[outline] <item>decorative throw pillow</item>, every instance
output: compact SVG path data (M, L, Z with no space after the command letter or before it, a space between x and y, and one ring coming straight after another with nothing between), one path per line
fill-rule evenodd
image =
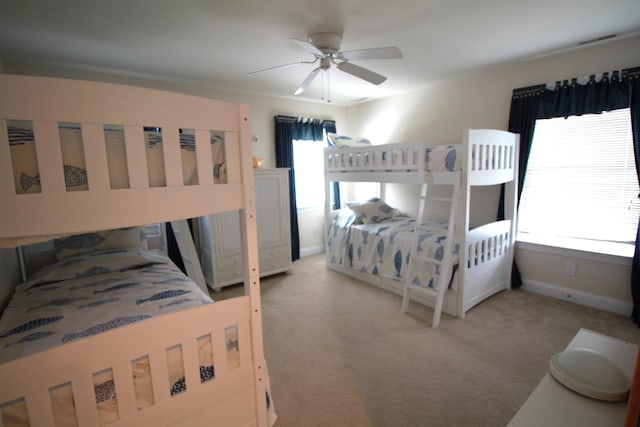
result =
M143 226L79 234L58 238L53 241L56 252L56 258L60 261L75 255L91 252L116 249L137 248L148 249L144 227Z
M364 203L352 202L348 202L347 205L351 210L353 210L356 216L354 223L370 224L377 223L393 218L395 214L396 210L388 205L382 200L376 197L371 199Z
M333 133L328 133L327 137L328 137L330 144L338 148L345 147L356 147L364 145L371 145L371 143L368 139L360 137L354 138L348 136L340 135Z
M353 223L355 219L355 214L352 209L344 208L338 211L335 218L334 223L336 227L345 228L349 227Z

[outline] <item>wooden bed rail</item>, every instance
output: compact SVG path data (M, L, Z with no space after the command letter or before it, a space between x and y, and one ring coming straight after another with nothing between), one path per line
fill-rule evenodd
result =
M235 415L228 410L220 411L221 415L233 417L248 424L256 415L247 413L254 398L248 297L239 297L159 317L150 322L143 321L75 342L0 365L0 407L5 415L12 413L11 404L26 404L30 426L54 426L54 414L51 391L62 385L71 385L76 419L80 426L97 426L101 423L94 390L94 374L111 370L115 386L117 409L115 425L170 425L178 424L188 417L207 409L213 401L226 401L233 406L234 396L248 390ZM150 368L153 405L139 410L134 389L134 362L146 360ZM175 395L170 394L171 385L168 375L167 349L180 346L183 364L186 388ZM213 378L201 382L198 338L210 337L213 357ZM237 340L231 339L225 328L237 328ZM221 425L225 425L225 420L221 419Z
M241 208L240 128L243 118L244 106L169 92L103 83L8 75L0 75L0 205L0 239L90 231L208 215L222 211L214 199L229 200L229 205ZM30 121L33 129L41 193L16 194L6 121ZM58 127L60 123L80 124L88 185L87 191L66 191ZM105 153L105 125L123 127L129 188L110 189L108 162ZM165 186L150 187L143 131L146 126L161 127L165 177ZM179 129L194 130L196 146L197 184L184 185L179 142ZM224 136L227 183L214 185L210 139L210 131L222 132Z
M331 149L326 150L328 162L327 172L340 172L347 171L351 172L376 170L389 172L396 171L405 172L423 170L423 152L424 144L421 142L407 142L400 144L366 145L362 147Z
M425 150L430 147L422 142L404 142L399 143L376 145L366 145L355 147L325 148L325 172L329 181L361 181L408 182L421 183L426 181L433 183L446 183L451 180L445 176L452 172L442 171L427 171L425 167ZM469 129L464 131L464 150L463 169L471 185L494 185L512 181L515 172L518 147L517 140L512 133L493 129Z
M482 264L487 263L494 259L507 255L511 249L513 244L513 240L511 234L511 221L506 220L492 223L472 229L467 233L467 237L465 241L465 263L467 270L471 271L476 268L480 268Z

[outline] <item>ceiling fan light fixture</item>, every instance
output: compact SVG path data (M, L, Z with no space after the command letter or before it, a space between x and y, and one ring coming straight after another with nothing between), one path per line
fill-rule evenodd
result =
M308 37L308 42L326 55L336 54L340 49L341 44L342 40L342 36L334 33L324 32L320 33L313 34Z
M342 36L338 34L329 32L322 32L309 35L306 40L290 38L314 56L314 61L305 61L267 68L248 74L252 75L258 73L297 65L314 63L320 61L319 66L313 69L293 94L298 95L304 92L314 80L320 71L325 71L327 75L327 93L329 93L329 87L328 74L333 63L339 70L378 86L386 81L386 77L360 66L354 64L349 61L360 60L391 59L402 58L402 54L397 47L389 47L362 49L346 51L340 51Z

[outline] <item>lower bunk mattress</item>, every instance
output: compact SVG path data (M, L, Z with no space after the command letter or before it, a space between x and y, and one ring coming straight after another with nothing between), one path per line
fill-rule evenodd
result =
M369 224L354 224L355 216L351 210L346 208L339 211L329 230L327 238L328 253L327 258L329 263L337 267L344 268L374 277L405 283L410 257L411 247L413 243L416 220L408 217L394 217L380 222ZM444 254L447 226L447 222L424 222L424 226L438 228L438 231L423 231L419 237L418 252L424 256L442 260ZM417 264L412 274L411 283L435 289L441 274L451 274L442 271L438 264L422 262ZM458 258L458 245L454 245L453 262L453 272L457 268ZM451 276L447 280L451 289L456 289Z
M72 256L42 269L28 281L19 285L0 319L0 364L116 328L172 312L206 304L212 304L213 300L185 275L164 255L139 248L105 250ZM117 403L112 372L94 374L94 388L101 424L109 423L118 419ZM62 387L51 391L53 409L57 425L76 425L71 387ZM153 395L148 360L135 361L134 384L139 410L153 404ZM179 394L185 387L185 379L180 348L171 348L167 353L170 395ZM198 341L201 381L207 381L215 376L210 336ZM1 408L4 426L29 425L24 404ZM229 368L240 362L237 346L227 345L227 357ZM237 343L237 328L227 327L225 340L229 343Z

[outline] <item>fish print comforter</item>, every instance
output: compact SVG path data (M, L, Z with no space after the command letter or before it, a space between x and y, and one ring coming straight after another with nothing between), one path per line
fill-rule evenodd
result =
M113 249L73 256L44 268L34 275L32 279L18 286L14 295L0 318L0 364L11 360L154 317L192 307L213 303L212 299L194 282L182 273L168 257L144 249L132 248L128 249ZM117 399L112 371L108 371L94 374L94 390L101 426L118 420ZM51 389L51 399L56 425L77 425L71 386ZM136 361L134 372L134 384L138 410L154 404L148 357ZM172 396L184 391L186 387L181 351L177 346L167 350L170 392ZM201 382L215 378L211 337L202 337L198 342ZM225 339L227 343L227 367L232 370L240 365L237 324L225 327ZM2 419L5 426L30 426L24 404L15 404L2 409ZM266 378L267 391L266 402L270 426L277 419L271 399L268 372Z
M0 319L0 364L5 362L160 315L213 302L193 281L186 276L165 256L150 251L137 249L114 249L74 256L44 268L34 275L30 281L20 284ZM112 373L109 371L94 375L94 388L101 425L118 420L117 401ZM61 387L50 392L57 425L74 425L75 416L71 387ZM154 403L148 362L142 361L136 364L134 380L139 410ZM171 349L167 353L171 395L179 393L185 388L184 370L179 350ZM210 339L199 342L201 382L215 377ZM24 408L16 405L3 409L4 425L30 425ZM226 338L231 342L237 339L237 331L230 327ZM230 359L239 357L235 350Z
M404 282L406 278L415 224L415 218L399 217L373 224L353 224L354 214L347 209L343 209L337 216L330 228L328 236L329 262L340 267L352 269L357 272L380 277L386 279ZM423 232L420 236L418 251L425 256L442 260L444 253L444 243L446 239L446 230L440 230L436 232ZM411 282L418 285L435 288L441 272L440 266L430 263L418 263L416 270L412 274ZM455 244L453 266L457 265L459 247ZM441 227L446 227L446 223L430 223L433 225L437 224Z
M192 280L187 277L165 256L140 249L117 249L75 256L46 267L39 272L29 281L19 285L0 319L0 364L5 362L106 331L170 312L213 302Z

